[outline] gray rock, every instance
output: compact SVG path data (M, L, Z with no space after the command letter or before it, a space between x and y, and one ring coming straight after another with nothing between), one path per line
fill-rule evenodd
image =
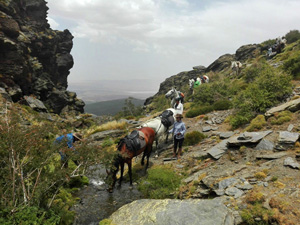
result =
M131 225L138 225L143 224L152 225L172 225L176 224L185 225L197 224L206 225L235 225L235 218L231 210L225 207L221 199L216 198L212 200L201 200L197 199L191 200L171 200L173 199L158 200L144 199L135 201L120 208L109 217L114 224Z
M212 130L212 127L210 126L206 126L202 127L202 129L203 132L208 132Z
M249 190L253 189L253 186L247 182L248 183L240 184L236 185L235 187L241 190Z
M262 139L259 143L254 149L257 150L273 150L275 146L276 145L272 142L268 140L264 139Z
M287 129L287 131L291 132L293 130L294 126L293 124L290 124Z
M273 115L277 112L280 112L285 110L289 110L293 112L299 110L300 108L300 98L294 100L292 100L288 102L273 108L272 108L265 113L265 117L266 116L268 117Z
M280 158L287 155L289 153L284 152L280 152L278 153L271 154L257 155L256 158L259 159L266 159L271 160Z
M243 191L235 187L229 187L231 188L227 188L225 191L225 194L230 196L234 196L234 198L238 198L242 196L244 193Z
M234 136L234 132L230 131L228 132L221 132L219 135L219 136L221 139L225 139L230 138L233 134Z
M295 143L299 138L299 133L294 133L286 131L281 131L280 133L279 131L278 143L281 144L286 144L290 145L291 144L295 144Z
M255 132L245 132L241 134L238 136L234 136L228 139L228 145L231 146L239 146L249 144L253 144L257 143L263 138L274 131L270 130L267 130L269 131Z
M218 188L221 189L226 189L226 188L234 185L238 183L238 180L234 178L229 178L225 179L219 182L218 184Z
M213 157L213 158L217 159L221 158L226 151L227 149L227 143L228 141L226 140L224 140L222 141L210 149L209 149L207 153Z
M47 112L47 108L45 106L43 102L38 99L34 98L30 96L24 96L25 102L24 101L21 103L24 103L31 107L33 110L41 112Z
M284 166L288 166L295 169L300 169L300 165L299 163L294 161L291 157L287 157L284 161Z

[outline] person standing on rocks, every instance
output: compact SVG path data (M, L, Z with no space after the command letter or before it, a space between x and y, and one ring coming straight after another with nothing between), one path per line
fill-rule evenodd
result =
M174 126L169 132L169 133L173 133L174 137L174 152L173 157L174 157L178 156L176 157L180 158L182 153L182 147L184 140L184 135L186 131L185 123L182 120L183 117L182 114L176 114L176 123L175 121ZM177 146L178 148L178 154L177 151Z

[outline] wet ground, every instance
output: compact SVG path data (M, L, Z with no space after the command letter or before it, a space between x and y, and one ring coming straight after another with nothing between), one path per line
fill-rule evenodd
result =
M107 187L103 180L105 174L105 170L99 166L95 166L95 167L91 169L88 175L90 180L90 184L86 187L79 191L78 196L81 199L79 203L74 206L72 210L76 211L76 217L74 225L98 225L100 221L108 217L119 208L124 205L130 203L135 200L143 198L135 185L131 186L130 187L129 182L122 182L122 186L120 188L117 183L113 193L109 193L106 189Z

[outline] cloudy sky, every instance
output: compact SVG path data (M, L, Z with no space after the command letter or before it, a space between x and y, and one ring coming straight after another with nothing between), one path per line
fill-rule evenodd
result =
M132 80L141 79L145 81L139 84L144 92L157 92L160 83L169 77L180 72L192 70L193 66L202 65L207 66L220 56L227 53L233 54L241 45L258 43L284 35L291 30L300 29L300 0L294 0L58 0L47 0L49 9L48 14L48 20L52 29L62 30L69 29L74 36L72 53L75 64L68 79L71 89L73 84L105 80Z

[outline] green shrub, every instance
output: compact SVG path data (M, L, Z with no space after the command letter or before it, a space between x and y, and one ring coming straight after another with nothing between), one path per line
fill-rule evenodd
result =
M241 90L238 95L234 97L233 104L234 108L237 110L235 116L232 117L230 121L231 125L235 128L243 124L247 123L256 115L260 113L264 113L267 109L281 102L290 94L292 90L290 80L291 82L291 77L285 74L279 72L270 66L264 63L259 63L249 68L249 73L253 73L254 81L248 85L248 86L245 90Z
M230 108L231 108L232 104L231 101L230 101L226 99L219 99L221 100L216 101L213 105L214 110L226 110Z
M156 166L158 167L150 168L148 171L148 176L140 181L138 185L138 189L143 193L145 197L153 199L160 199L169 198L172 196L174 196L174 192L179 188L182 177L180 175L176 174L172 168L164 166Z
M269 225L272 220L272 218L274 214L272 210L269 210L263 207L261 203L257 203L253 205L248 205L247 209L243 209L241 212L241 216L243 221L247 224L252 225L258 224L259 225ZM256 218L260 218L262 220L258 222L254 219Z
M292 113L289 111L284 111L280 112L269 119L272 125L280 125L286 122L289 122L292 118Z
M288 44L295 42L300 39L300 34L299 30L292 30L288 32L285 36L286 39Z
M297 52L297 53L293 55L286 60L283 65L283 69L287 71L296 79L300 79L300 52Z
M185 135L184 145L187 146L193 145L197 144L205 138L207 137L202 133L197 131L193 131L188 133Z
M155 113L156 112L165 110L166 108L170 108L167 106L171 106L171 100L166 98L164 95L159 95L161 96L156 97L151 104L151 107L154 108Z
M204 114L208 113L214 110L213 106L201 106L199 107L193 108L189 110L186 114L186 116L187 118L191 118Z
M248 131L256 131L262 129L267 123L265 119L264 115L258 115L257 117L252 120L250 124L246 129Z

